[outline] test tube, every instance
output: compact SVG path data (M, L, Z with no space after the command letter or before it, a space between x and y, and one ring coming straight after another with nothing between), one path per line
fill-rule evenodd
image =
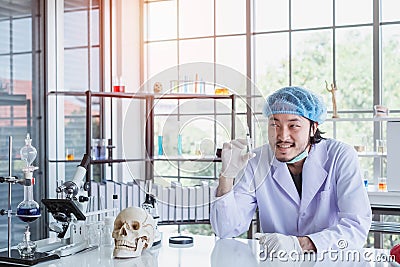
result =
M251 152L252 150L252 141L251 139L249 127L247 126L246 138L247 142L247 153Z

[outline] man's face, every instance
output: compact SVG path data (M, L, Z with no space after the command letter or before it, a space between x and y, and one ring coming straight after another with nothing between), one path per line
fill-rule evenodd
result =
M284 162L290 161L309 147L310 129L310 121L307 119L301 116L290 114L277 114L269 116L268 127L268 135L269 143L272 149L275 150L275 156L279 161ZM314 134L316 127L311 128Z

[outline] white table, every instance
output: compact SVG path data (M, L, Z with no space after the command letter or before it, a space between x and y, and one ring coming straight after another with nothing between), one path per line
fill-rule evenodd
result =
M80 253L59 259L41 263L34 266L69 267L89 267L94 266L98 267L102 266L123 267L161 267L165 266L172 267L178 266L183 267L203 267L207 266L224 267L243 267L266 266L290 266L294 267L315 266L383 266L393 266L387 262L375 263L371 261L378 259L381 254L388 254L388 250L365 249L358 253L367 255L369 257L367 261L362 259L358 262L343 260L331 260L327 253L322 261L322 255L318 254L316 260L308 261L288 260L288 262L281 261L277 259L263 261L259 254L260 252L258 241L245 239L221 239L211 236L193 236L194 242L193 247L171 247L168 242L168 237L163 237L162 244L143 253L141 257L126 259L115 259L112 257L113 247L101 247L95 250Z

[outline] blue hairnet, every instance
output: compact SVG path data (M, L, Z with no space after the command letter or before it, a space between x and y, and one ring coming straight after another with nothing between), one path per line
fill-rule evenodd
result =
M307 89L300 87L291 86L282 88L276 91L267 97L263 112L268 118L270 115L279 114L293 114L297 115L302 116L320 124L324 122L326 118L327 110L322 98L321 98Z

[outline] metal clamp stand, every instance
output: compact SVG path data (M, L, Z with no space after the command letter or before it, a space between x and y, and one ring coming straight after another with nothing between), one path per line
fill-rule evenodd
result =
M0 183L8 182L8 210L3 210L5 209L0 210L0 215L8 215L8 248L6 252L0 252L0 265L7 264L17 263L22 266L30 266L41 262L59 258L59 255L37 252L35 252L34 256L29 258L24 258L20 256L18 250L11 250L11 221L12 215L16 215L16 213L12 211L11 204L11 198L12 192L11 188L12 184L17 184L24 185L26 179L18 179L18 177L12 175L12 136L9 136L9 173L8 177L0 177Z

